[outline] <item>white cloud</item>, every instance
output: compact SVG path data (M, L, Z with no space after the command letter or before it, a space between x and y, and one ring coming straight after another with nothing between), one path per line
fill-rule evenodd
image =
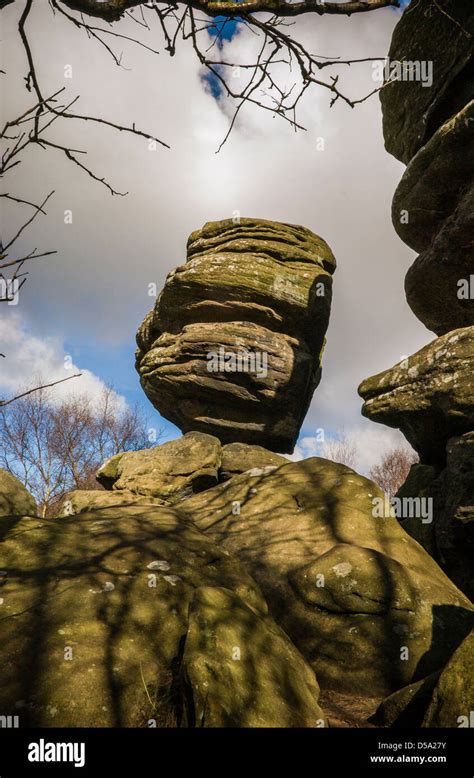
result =
M0 340L5 356L0 365L2 369L0 376L0 392L5 399L36 386L61 380L80 372L80 377L72 379L56 386L49 394L51 402L61 401L67 397L86 395L94 402L99 401L105 386L104 382L91 371L82 369L73 362L64 350L61 340L57 337L40 339L27 330L18 313L0 312ZM125 399L118 394L112 393L118 410L123 410L126 406Z

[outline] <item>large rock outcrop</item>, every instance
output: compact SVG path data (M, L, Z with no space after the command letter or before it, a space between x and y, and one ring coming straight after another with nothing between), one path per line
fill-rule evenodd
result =
M429 556L403 529L393 516L381 490L375 484L346 467L317 457L274 469L249 471L179 504L179 511L219 546L238 558L260 586L273 616L312 665L322 689L332 689L349 695L387 693L442 667L474 624L472 606Z
M134 504L100 508L98 501L92 511L62 519L0 518L0 642L2 647L0 706L3 715L19 715L20 726L98 727L117 726L275 726L320 727L326 723L318 702L319 688L313 671L287 637L271 618L261 592L241 563L169 508Z
M380 697L442 670L474 624L474 608L423 549L403 530L377 486L348 468L319 458L280 465L277 457L267 465L264 449L233 443L220 449L216 484L196 493L187 489L171 508L139 490L140 482L151 484L156 453L124 488L70 494L71 513L59 519L0 518L0 639L2 646L0 705L6 715L19 715L24 726L155 726L322 727L339 716L341 700L352 710L351 699ZM319 703L319 686L326 695L327 709ZM175 460L190 444L183 437Z
M403 77L386 85L381 92L385 144L388 151L408 165L393 199L392 216L394 227L404 242L421 253L406 275L407 300L416 316L431 330L440 335L459 328L474 325L474 297L467 288L474 269L474 249L472 241L474 182L474 52L472 42L474 35L474 7L471 0L445 0L441 6L428 0L420 0L404 13L394 32L389 53L389 63L413 63L409 79ZM431 78L423 77L422 66L431 68Z
M472 464L468 442L474 427L474 246L472 238L474 211L474 6L471 0L446 0L441 4L420 0L408 7L394 31L388 62L400 64L402 78L386 85L381 93L386 150L408 165L393 199L392 220L397 233L408 245L420 253L406 275L405 288L408 303L419 320L440 337L393 368L364 381L358 389L365 402L362 413L375 421L400 428L420 456L420 465L415 467L400 492L404 499L432 501L434 525L420 524L420 517L411 517L403 525L432 553L453 580L469 595L473 594L472 564L468 559L474 545L474 483L467 473ZM434 469L427 481L427 467ZM422 483L416 485L423 467Z
M19 480L6 470L0 469L0 516L15 516L27 515L36 516L37 512L37 506L35 500Z
M231 220L209 223L189 237L187 249L187 262L170 273L153 310L148 314L138 332L136 365L144 391L161 414L186 432L195 430L214 435L222 441L258 444L275 451L291 452L314 391L320 380L322 351L329 318L335 258L324 240L303 227L261 220L241 218L238 224Z

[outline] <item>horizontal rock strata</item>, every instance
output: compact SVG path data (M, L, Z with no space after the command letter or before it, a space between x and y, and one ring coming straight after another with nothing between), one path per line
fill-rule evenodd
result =
M209 223L189 237L187 263L169 274L154 309L145 319L137 335L138 347L136 365L144 391L160 413L186 432L196 430L214 435L224 442L257 444L276 451L291 452L310 401L321 376L321 355L330 312L334 258L326 242L303 227L252 219L241 219L239 225L229 221Z

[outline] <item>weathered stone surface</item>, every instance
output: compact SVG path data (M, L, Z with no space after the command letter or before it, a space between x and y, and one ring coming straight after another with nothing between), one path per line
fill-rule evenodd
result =
M434 688L441 672L437 671L418 681L408 685L388 696L380 705L369 721L379 726L394 728L420 728Z
M414 494L419 495L428 494L430 486L439 474L439 470L432 466L414 462L411 466L406 480L397 492L396 496L401 498L414 496Z
M326 242L308 229L301 226L259 219L241 218L238 223L228 220L217 222L208 222L204 227L193 232L189 237L187 245L188 257L192 258L227 253L253 254L271 257L284 262L301 262L319 265L331 273L335 270L336 261Z
M418 500L422 499L433 500L432 486L440 472L438 468L418 463L411 466L407 479L395 495L401 500ZM412 537L445 569L441 563L437 549L434 531L434 521L435 511L433 505L433 514L431 522L416 514L406 517L398 517L405 531ZM458 587L460 582L454 581ZM466 593L464 587L459 588Z
M429 329L440 335L457 328L474 325L474 245L472 237L474 233L474 183L467 191L452 214L448 217L432 240L429 246L415 261L408 271L405 280L405 289L407 301L414 314ZM444 182L451 179L449 174L439 178ZM474 133L471 133L473 138L472 156L474 159Z
M474 384L472 380L474 361L474 326L453 331L437 339L394 367L363 381L358 390L364 401L362 414L372 420L400 429L425 464L444 464L446 457L445 448L449 438L471 431L474 427Z
M63 502L59 513L77 513L96 507L105 507L134 501L138 504L172 504L195 493L209 488L237 474L256 468L274 468L288 463L288 459L260 446L237 443L222 445L216 437L198 432L191 432L177 439L150 449L122 453L112 457L103 464L97 473L97 479L108 491L72 491Z
M0 518L1 615L0 630L2 657L0 672L0 709L3 715L20 715L20 726L145 726L153 718L159 727L189 725L195 710L188 710L181 663L184 646L190 661L215 662L215 644L203 634L203 645L197 646L195 631L186 647L190 602L206 602L199 590L232 592L233 609L219 614L219 599L214 600L212 618L220 650L225 651L225 635L242 640L242 667L237 676L212 679L215 699L233 699L231 715L237 719L283 726L310 723L321 714L317 705L318 688L312 672L272 620L260 591L240 563L169 508L124 504L61 519ZM289 677L295 697L286 697L286 688L268 679L267 650L273 658L275 679ZM274 699L266 720L257 693L271 688ZM251 645L251 633L263 639ZM245 701L245 711L239 710L237 699Z
M441 672L434 673L427 677L396 692L383 701L372 718L372 722L385 727L417 727L454 728L472 726L472 714L474 703L474 632L471 632L456 650Z
M402 522L404 529L422 545L432 555L455 584L473 600L474 596L474 572L473 568L474 550L474 431L461 436L449 439L446 450L446 466L440 473L429 467L423 477L415 477L416 469L422 465L414 465L407 480L396 496L402 497L427 498L433 500L433 522L424 524L419 518L413 517Z
M230 443L222 447L221 469L219 473L219 480L224 481L237 474L245 472L249 470L274 467L278 467L288 463L288 459L284 457L269 451L261 446L251 445L240 443Z
M474 60L473 56L474 8L471 0L447 0L441 4L421 0L408 6L394 32L389 55L390 61L410 62L415 66L433 66L432 84L402 81L385 86L381 93L386 149L408 165L393 198L392 220L398 235L411 247L420 253L405 277L407 303L421 322L441 337L395 367L363 382L358 390L365 401L362 413L372 419L400 429L420 455L421 465L414 466L398 497L432 502L433 523L425 523L414 517L402 521L405 529L429 551L458 586L472 597L474 590L472 567L473 539L473 489L470 434L474 427L474 391L472 379L474 360L474 301L471 291L474 280L474 247L472 239L474 221ZM432 473L422 468L433 465Z
M324 715L318 705L319 689L314 673L282 630L269 618L263 617L228 589L212 587L199 587L190 603L189 622L183 657L183 667L187 688L189 725L200 727L321 727L326 725Z
M447 467L434 484L435 500L444 509L436 522L437 546L451 577L457 567L457 579L462 582L463 588L470 587L471 595L474 599L474 571L473 567L474 551L474 431L465 435L449 440L447 447Z
M323 689L329 688L350 694L387 693L440 668L467 633L473 622L472 606L423 549L407 535L393 516L377 517L385 496L377 486L348 468L322 459L313 458L283 466L272 472L248 472L180 503L179 512L188 517L217 544L239 558L262 588L272 615L311 664ZM408 646L408 659L401 660L401 646Z
M37 506L34 499L20 481L6 470L0 469L0 516L19 516L24 515L37 516Z
M402 16L394 31L388 57L391 63L402 62L433 63L433 78L431 86L419 80L408 81L402 80L387 85L380 93L383 112L383 125L386 150L402 161L407 163L439 126L468 102L473 95L472 38L474 31L474 12L471 0L444 0L438 6L430 0L417 0Z
M198 428L218 437L224 442L238 440L249 443L260 440L272 449L289 450L292 446L307 409L306 405L300 405L300 398L308 396L309 386L319 379L320 371L313 375L314 360L310 352L295 339L248 322L229 322L221 324L187 324L179 335L167 334L161 336L142 360L140 370L147 383L144 388L150 398L160 410L163 401L173 408L173 422L184 430L189 427ZM208 372L207 353L218 353L222 347L228 352L244 349L250 353L256 350L267 355L268 367L266 373L242 372Z
M197 430L216 435L223 442L255 443L282 452L292 451L304 416L321 374L321 356L330 311L332 282L335 260L327 244L320 238L302 227L252 219L241 219L239 224L228 221L209 223L189 237L187 262L170 273L154 309L145 319L137 335L138 348L136 365L144 391L160 413L186 431ZM247 360L239 366L230 362L236 355ZM216 354L215 371L209 357Z
M156 498L171 504L193 493L210 487L218 483L218 472L221 462L221 448L219 440L209 435L197 432L192 432L178 439L160 445L154 448L118 454L107 460L97 473L97 479L105 488L119 491L124 490L139 495Z
M431 330L440 335L455 329L474 325L474 300L460 293L459 283L468 284L474 267L474 253L472 240L474 203L474 60L473 56L474 12L471 0L446 0L442 6L427 0L420 0L405 11L394 32L389 55L390 63L412 63L413 68L433 68L431 83L420 78L400 80L385 86L381 93L386 149L408 165L393 199L392 218L395 229L404 242L420 253L406 276L405 288L408 303L416 316Z
M58 516L63 517L98 509L131 505L141 505L156 506L169 504L161 499L143 495L139 495L125 489L118 491L92 490L74 490L67 494L59 507Z
M433 692L432 697L423 720L422 727L433 727L442 728L463 726L467 727L472 726L472 712L474 708L474 632L471 632L455 652L442 672Z
M467 216L466 210L469 206L469 193L472 186L474 167L472 160L474 153L474 133L471 126L474 121L474 100L471 100L462 110L440 127L409 163L394 195L392 206L392 219L395 229L402 240L415 250L422 252L429 248L447 220L451 219L450 227L462 235L463 229L459 215ZM469 252L461 256L469 257Z

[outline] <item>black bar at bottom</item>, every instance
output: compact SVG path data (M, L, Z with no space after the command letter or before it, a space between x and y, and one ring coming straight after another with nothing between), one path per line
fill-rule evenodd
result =
M265 778L274 764L280 774L289 770L294 774L301 770L318 778L331 770L345 770L365 776L388 775L448 775L458 778L474 778L472 729L419 730L343 729L282 730L238 729L0 729L0 778L49 775L56 776L80 775L107 777L111 775L146 774L161 776L188 767L206 774L219 774L240 769L246 773L260 770Z

